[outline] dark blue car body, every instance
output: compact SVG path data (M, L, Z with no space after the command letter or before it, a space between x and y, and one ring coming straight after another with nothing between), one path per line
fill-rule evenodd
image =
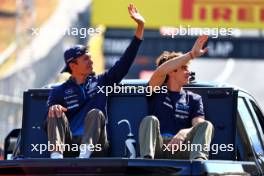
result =
M216 152L210 151L210 159L206 161L157 159L153 160L144 159L140 158L132 159L125 158L125 141L128 130L125 125L118 126L117 122L122 119L128 119L131 124L132 130L137 141L139 123L144 116L147 115L147 107L146 94L142 93L123 93L111 94L108 101L108 114L109 118L108 127L108 131L111 148L109 157L101 158L82 159L74 158L66 158L59 160L55 160L49 159L49 154L46 150L43 153L33 150L32 146L39 144L47 144L47 136L43 129L43 122L46 117L46 101L51 88L33 89L24 92L23 117L22 127L19 133L17 145L11 151L8 146L11 137L18 137L15 135L11 135L7 138L5 147L6 155L13 152L13 160L5 160L0 162L0 173L7 175L37 175L42 174L50 175L54 174L65 175L159 175L212 175L217 174L258 175L262 175L264 170L263 146L264 138L264 120L262 112L253 97L246 92L232 86L221 85L209 83L191 83L184 88L202 95L205 111L205 119L211 121L215 128L215 134L211 145L219 146L222 145L231 145L235 148L232 151L226 150ZM139 80L124 80L123 84L127 86L144 86L147 82ZM137 144L137 155L138 153L138 142Z

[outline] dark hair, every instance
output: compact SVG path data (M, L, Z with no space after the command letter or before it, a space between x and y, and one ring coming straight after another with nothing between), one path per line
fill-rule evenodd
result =
M77 65L77 60L75 59L73 60L69 63L67 64L68 70L69 73L72 74L72 71L69 65L71 63L76 63Z
M181 56L183 53L181 52L174 52L164 51L156 60L156 66L159 67L159 66L173 58ZM164 82L165 84L168 80L168 76L167 74Z

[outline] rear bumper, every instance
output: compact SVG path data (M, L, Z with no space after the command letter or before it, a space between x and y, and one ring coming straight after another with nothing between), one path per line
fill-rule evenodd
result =
M251 173L257 170L254 162L245 162L227 161L213 160L203 161L181 160L177 160L157 159L153 160L145 159L137 159L115 158L101 158L81 159L77 158L55 159L48 159L31 159L9 160L0 161L0 173L6 175L205 175L216 174L215 166L218 166L218 173L220 176L222 172L226 172L227 166L231 167L236 174L242 175L247 173ZM237 167L240 170L236 170Z

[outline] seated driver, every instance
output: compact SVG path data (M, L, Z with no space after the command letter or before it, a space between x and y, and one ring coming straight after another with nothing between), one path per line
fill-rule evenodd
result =
M201 96L190 91L184 90L182 87L188 83L190 74L188 65L189 61L206 53L208 49L203 47L208 38L207 36L200 36L195 43L191 51L185 54L170 52L164 52L157 60L157 67L148 84L153 89L157 86L167 86L167 93L154 93L148 98L149 110L149 116L145 117L140 124L139 133L140 155L145 158L163 158L186 159L197 159L204 160L208 159L208 151L206 147L210 146L214 129L212 124L204 118L204 113L202 100ZM200 145L194 150L188 150L181 151L180 146L190 144Z

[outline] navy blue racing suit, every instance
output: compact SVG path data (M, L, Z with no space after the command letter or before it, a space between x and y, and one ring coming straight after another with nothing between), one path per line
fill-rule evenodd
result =
M79 86L73 79L69 79L61 85L52 89L49 96L47 104L49 108L50 107L56 104L58 104L68 109L66 113L65 113L69 121L71 130L73 135L83 135L83 129L84 119L86 115L90 110L95 108L101 110L107 118L107 95L101 91L99 91L99 87L106 86L112 86L119 83L127 73L133 62L135 58L140 45L142 41L135 36L132 41L120 59L116 62L114 66L104 73L96 76L88 76L84 83Z

